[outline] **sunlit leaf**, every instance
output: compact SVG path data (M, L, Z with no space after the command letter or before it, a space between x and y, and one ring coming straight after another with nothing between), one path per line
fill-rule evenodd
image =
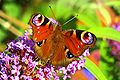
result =
M89 31L96 35L97 37L102 38L106 38L118 41L120 42L120 35L119 37L120 33L120 32L119 32L116 30L112 28L108 27L104 28L103 27L99 27L95 26L97 27L91 28L87 31Z
M100 26L100 22L97 18L96 14L94 12L90 11L91 12L86 11L84 12L83 12L77 15L79 16L77 17L80 21L84 23L84 25L88 26L89 27L93 27Z
M98 80L107 80L104 75L101 71L92 61L87 58L86 57L85 68L91 72L97 79Z
M111 25L112 21L113 23L114 18L112 10L108 7L104 6L98 6L97 8L97 12L100 20L106 25Z
M120 1L119 0L115 0L113 1L108 1L104 4L111 6L120 6Z

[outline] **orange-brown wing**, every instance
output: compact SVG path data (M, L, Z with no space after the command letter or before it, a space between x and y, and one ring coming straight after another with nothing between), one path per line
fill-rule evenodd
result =
M35 45L35 51L37 55L39 58L39 60L40 58L43 64L47 64L49 59L51 55L52 44L51 41L51 37L52 36L48 37L48 39L44 40L40 43L41 42L37 42ZM41 45L42 45L42 46L41 47Z
M62 44L64 43L58 44L60 45L56 48L56 52L51 60L53 62L50 62L54 65L59 66L65 66L69 64L74 58L72 56L71 58L67 57L66 52L63 46L66 46Z
M43 46L39 46L38 42L35 46L35 51L38 56L46 66L46 64L51 64L55 66L66 66L69 62L70 64L71 59L67 58L65 52L64 48L65 49L64 37L62 37L62 36L57 39L55 37L57 36L58 38L58 34L54 35L53 33L49 38L44 41L44 39L42 45Z
M58 42L57 40L56 38L55 41L57 41L55 44L58 44L52 48L56 49L55 50L54 54L55 53L51 60L52 62L52 64L56 65L60 65L65 66L73 60L74 60L76 56L80 56L87 48L90 48L94 46L96 41L96 39L95 35L89 32L84 31L80 30L72 30L74 31L69 31L65 32L62 36L61 34L61 38L59 38ZM58 38L58 33L57 36Z
M74 31L70 31L66 32L64 37L65 41L66 49L68 49L69 53L68 51L67 55L70 54L75 56L79 56L88 48L90 48L94 46L96 41L96 39L95 35L89 32L88 32L81 30L72 30Z
M31 18L29 22L30 26L32 26L33 33L33 37L32 37L35 42L38 42L46 39L52 34L54 26L53 28L53 26L52 22L46 17L38 13L39 14L34 14Z

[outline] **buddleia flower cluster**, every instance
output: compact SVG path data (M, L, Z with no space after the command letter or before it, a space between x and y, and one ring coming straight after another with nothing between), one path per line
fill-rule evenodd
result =
M0 80L49 80L53 79L54 80L58 80L62 79L65 80L72 77L70 76L73 75L77 70L81 70L84 66L85 59L83 59L83 56L85 56L89 55L89 49L86 49L82 56L78 56L81 58L78 60L76 60L72 62L65 67L60 66L56 68L56 67L51 64L52 65L43 66L41 65L40 60L36 55L34 49L35 42L31 39L28 37L32 36L26 31L24 35L23 36L18 38L18 39L12 41L7 44L7 47L5 51L0 53Z

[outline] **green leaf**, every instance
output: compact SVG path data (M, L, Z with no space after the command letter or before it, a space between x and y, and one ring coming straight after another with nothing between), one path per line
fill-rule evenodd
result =
M88 8L88 6L89 0L57 0L56 3L51 3L53 4L53 8L56 8L54 9L55 13L55 16L59 19L60 18L64 18L65 20L71 16L72 15L77 13L78 15L79 13L79 12L84 10L84 9ZM53 2L53 1L52 0L52 2Z
M120 1L118 0L114 1L107 1L105 4L109 6L120 6Z
M100 21L98 19L96 15L95 12L92 11L92 9L88 10L81 13L76 17L87 26L89 27L101 26ZM91 11L92 11L92 12Z
M114 59L115 58L111 57L109 50L110 52L110 48L107 46L110 46L106 43L108 43L108 41L104 39L104 41L103 39L100 43L100 49L101 59L99 67L100 67L100 68L103 72L106 77L108 77L108 76L110 77L107 79L112 80L109 78L111 78L113 77L108 75L110 75L109 71L110 72L111 72L113 68L114 67L110 67L110 65L114 64Z
M109 63L114 61L113 58L112 56L111 58L110 52L110 48L108 44L107 45L108 41L109 40L105 40L105 39L101 41L100 44L100 51L101 57L103 57L106 61L110 62Z
M56 9L55 12L57 13L55 13L57 18L62 18L66 19L71 16L71 15L73 12L73 6L77 0L72 1L74 0L69 1L71 0L58 0L56 4L57 5L54 5ZM71 5L71 3L72 3L72 4Z
M85 68L88 69L97 79L98 80L107 80L101 71L92 61L87 58L86 57Z
M4 40L6 36L5 32L1 29L0 30L0 43ZM0 27L2 27L1 25Z
M30 10L29 10L25 11L25 12L22 17L22 22L25 22L23 23L28 24L30 17L31 19L31 15L32 15Z
M102 38L106 38L118 41L120 42L120 32L112 28L108 27L102 28L104 27L93 27L95 28L91 28L87 31L91 32L96 35L96 37Z
M18 17L20 15L21 11L21 7L18 5L14 3L5 3L3 7L6 13L10 16L14 17Z
M98 6L98 9L103 17L105 22L107 23L105 24L111 24L111 19L112 21L111 16L111 15L109 11L103 6Z

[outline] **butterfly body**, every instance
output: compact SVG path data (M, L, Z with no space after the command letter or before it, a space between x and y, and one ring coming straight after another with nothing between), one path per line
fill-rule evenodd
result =
M85 50L86 49L94 46L96 39L94 35L92 33L83 31L81 30L76 30L64 31L62 30L62 26L58 24L56 24L51 20L44 16L39 14L36 14L32 16L29 23L32 27L33 33L33 39L36 43L35 47L35 51L38 56L43 62L43 63L47 64L51 64L57 66L65 66L73 60L75 59L75 57L82 55L82 54Z

